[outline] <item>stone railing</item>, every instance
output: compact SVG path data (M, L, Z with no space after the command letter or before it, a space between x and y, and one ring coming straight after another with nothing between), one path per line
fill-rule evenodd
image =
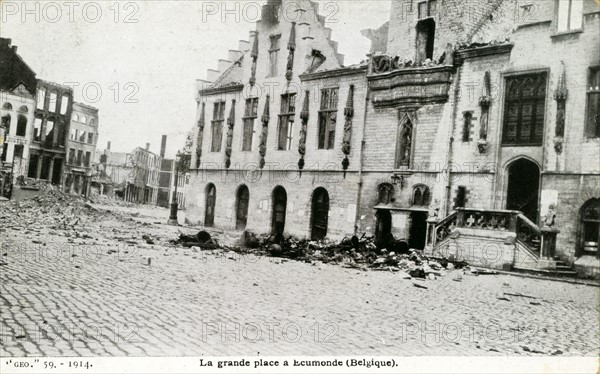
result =
M559 231L554 227L548 227L540 228L519 211L505 210L491 210L479 209L459 208L454 212L440 221L436 221L435 218L428 220L428 230L427 243L428 247L434 247L450 237L454 231L459 231L463 234L473 231L476 235L481 236L485 231L506 232L509 236L513 236L537 258L553 258L555 251L556 236Z

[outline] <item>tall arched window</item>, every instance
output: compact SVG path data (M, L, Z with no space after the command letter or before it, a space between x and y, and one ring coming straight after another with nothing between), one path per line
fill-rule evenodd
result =
M425 185L418 185L413 188L413 205L420 206L429 206L431 202L431 197L429 187Z
M204 225L207 227L212 227L214 224L214 215L216 199L216 188L213 183L209 183L206 188L206 199L205 216L205 220Z
M597 255L599 254L600 230L600 198L596 198L588 201L583 205L580 211L580 254Z
M16 134L18 136L25 136L26 134L27 123L27 119L25 116L20 114L21 115L18 115L17 125Z

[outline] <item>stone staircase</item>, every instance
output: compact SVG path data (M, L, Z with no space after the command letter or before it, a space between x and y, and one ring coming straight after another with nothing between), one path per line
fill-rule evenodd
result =
M425 255L434 257L465 261L472 265L476 266L529 273L552 277L576 277L577 273L572 267L555 255L556 237L559 231L554 227L545 227L541 228L524 216L520 211L459 208L443 219L432 218L428 219L427 238L425 250Z

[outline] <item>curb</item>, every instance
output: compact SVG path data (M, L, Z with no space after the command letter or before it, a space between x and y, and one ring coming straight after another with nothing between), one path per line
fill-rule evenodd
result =
M520 277L527 278L552 281L574 284L583 285L595 287L600 287L600 282L592 280L572 279L567 278L549 277L524 273L510 271L506 271L494 269L490 269L500 274Z

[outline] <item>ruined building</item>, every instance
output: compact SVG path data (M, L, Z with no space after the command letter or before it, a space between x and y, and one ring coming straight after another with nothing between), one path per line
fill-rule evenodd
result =
M587 274L598 272L600 217L600 7L594 0L532 1L526 4L511 0L465 2L453 0L393 1L388 25L362 33L374 42L367 63L347 67L313 1L270 1L248 42L243 42L198 84L195 154L187 196L187 219L195 223L224 228L289 234L317 239L334 238L365 232L376 236L382 246L392 238L406 240L412 248L423 249L427 255L465 259L471 263L499 268L523 268L559 272L571 268Z
M11 39L0 38L0 120L0 158L1 159L0 196L10 197L13 185L18 177L25 174L28 167L31 140L34 118L36 87L37 83L36 74L17 53L17 46L12 45Z
M65 192L79 195L88 196L93 172L92 162L95 158L96 143L98 136L98 109L87 105L75 102L73 105L72 115L70 120L69 135L67 142L67 156L65 168Z

